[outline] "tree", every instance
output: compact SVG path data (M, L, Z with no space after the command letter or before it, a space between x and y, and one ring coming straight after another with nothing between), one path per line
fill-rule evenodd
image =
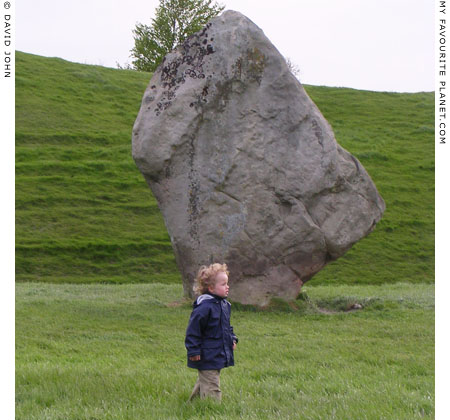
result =
M298 79L300 74L300 68L288 57L285 58L288 68L294 76Z
M150 27L141 23L137 23L133 33L135 45L131 51L132 63L135 70L152 72L157 68L166 54L192 34L198 31L212 18L218 15L225 8L210 0L160 0L160 4L156 10L155 16Z

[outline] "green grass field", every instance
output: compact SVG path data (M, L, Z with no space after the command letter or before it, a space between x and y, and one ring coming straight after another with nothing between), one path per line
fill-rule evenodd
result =
M184 335L191 308L183 299L181 285L160 284L88 285L75 284L16 283L16 420L56 420L243 419L273 419L406 420L434 418L434 286L427 284L400 284L380 286L351 285L331 286L305 286L306 299L298 301L296 310L286 306L264 311L234 306L231 323L240 340L236 353L236 366L222 370L221 381L223 400L221 405L208 401L186 402L196 378L196 372L187 368ZM348 312L342 311L352 302L362 303L362 310Z
M71 63L60 59L43 57L16 52L16 279L20 282L85 283L164 283L177 284L181 282L166 229L155 200L131 158L131 131L150 74ZM395 93L381 93L336 88L304 86L308 93L321 110L334 129L338 142L357 157L368 171L386 202L386 212L373 233L358 243L343 257L328 266L311 280L315 284L379 284L403 282L434 283L434 93L401 94Z

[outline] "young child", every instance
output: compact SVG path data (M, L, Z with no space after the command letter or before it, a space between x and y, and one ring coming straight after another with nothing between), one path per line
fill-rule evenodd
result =
M234 334L230 321L231 305L226 299L229 290L228 281L228 273L226 264L216 264L208 266L201 266L194 284L194 292L200 295L193 304L193 309L186 331L185 346L187 350L188 362L188 367L198 369L198 378L189 400L197 396L203 398L210 396L220 401L221 397L220 382L220 369L234 365L234 352L238 339Z

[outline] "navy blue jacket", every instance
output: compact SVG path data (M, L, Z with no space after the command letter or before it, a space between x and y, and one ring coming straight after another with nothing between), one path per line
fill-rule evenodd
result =
M186 331L185 346L187 350L188 363L188 367L200 370L215 370L234 365L233 345L233 341L238 342L238 338L234 335L232 326L230 325L231 305L226 299L210 294L202 294L193 304L193 310ZM200 355L201 361L191 361L188 357Z

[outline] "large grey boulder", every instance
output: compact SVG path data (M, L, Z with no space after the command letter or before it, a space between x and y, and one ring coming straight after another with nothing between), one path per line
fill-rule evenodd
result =
M289 70L283 57L255 24L238 12L226 11L170 53L154 74L144 95L141 108L133 129L132 153L138 167L143 174L159 203L183 279L185 294L192 296L192 284L199 266L213 262L227 262L230 270L230 298L238 302L264 305L274 296L289 299L296 298L302 285L329 262L341 256L357 241L369 234L382 216L385 205L369 176L357 159L337 144L330 126Z

